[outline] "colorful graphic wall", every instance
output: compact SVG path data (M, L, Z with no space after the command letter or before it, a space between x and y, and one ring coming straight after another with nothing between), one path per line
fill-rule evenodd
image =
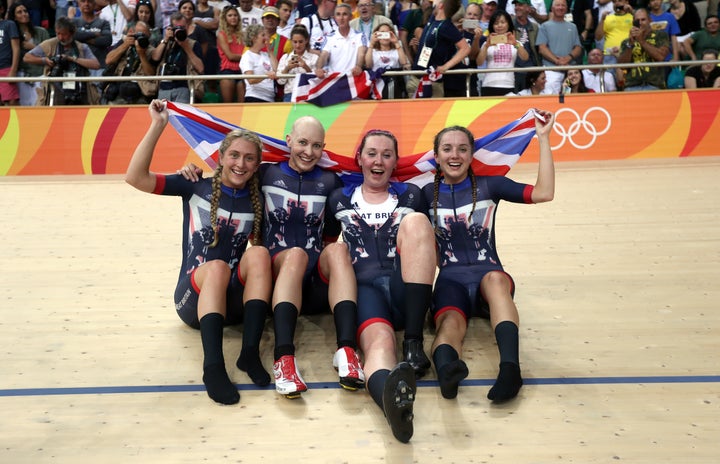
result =
M412 154L431 150L434 134L447 125L458 124L468 126L478 138L521 116L530 106L557 112L557 122L551 138L556 161L567 161L720 155L720 90L706 90L570 95L561 104L557 96L547 97L482 98L453 100L428 100L360 101L323 108L307 104L198 105L204 110L233 124L278 138L284 138L296 117L309 114L320 118L327 130L327 149L353 156L362 135L367 129L378 128L392 131L398 137L401 153ZM149 122L147 107L108 106L109 107L0 108L0 175L107 174L124 173L135 146L141 139ZM170 125L161 138L151 169L161 172L172 172L188 161L202 163ZM519 162L537 162L537 146L534 140Z

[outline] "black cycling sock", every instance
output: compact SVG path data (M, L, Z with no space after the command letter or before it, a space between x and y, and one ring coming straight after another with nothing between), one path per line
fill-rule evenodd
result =
M269 385L271 379L269 374L263 366L260 358L259 351L255 348L244 348L241 353L236 363L237 367L248 374L254 384L261 386L265 386Z
M240 397L239 393L236 387L230 380L225 369L224 364L212 364L204 367L203 382L210 398L219 403L226 404L234 404L238 402Z
M209 313L200 318L200 333L204 356L203 367L215 364L224 365L224 358L222 348L224 321L224 316L219 313Z
M259 350L259 346L264 328L264 324L268 313L269 305L267 302L257 299L248 301L244 305L243 326L243 336L241 353L237 360L236 365L239 369L247 373L253 383L259 386L267 386L270 382L270 376L264 368L260 359Z
M296 307L291 302L281 302L276 305L274 311L274 322L275 342L274 359L276 360L285 355L295 355L294 336L297 323L298 311Z
M433 360L435 365L442 396L447 399L451 399L457 397L459 382L467 377L469 372L466 363L459 358L459 354L450 344L442 344L438 346L433 354Z
M333 315L336 328L337 345L338 349L342 347L349 347L356 350L357 311L357 307L356 303L350 300L345 300L336 304L333 310Z
M208 395L215 401L224 404L236 404L239 400L239 394L237 389L230 380L225 369L224 358L222 348L222 344L224 321L224 316L219 313L209 313L202 317L200 321L200 330L204 356L203 367L203 382L206 388Z
M488 399L498 402L509 400L515 397L523 384L519 365L511 362L501 362L498 376L494 385L487 394Z
M513 321L503 321L498 324L495 329L495 334L500 356L500 367L498 376L496 382L487 395L488 398L494 401L505 401L514 398L518 393L523 383L519 363L519 342L518 327Z
M249 348L259 348L260 343L264 329L266 320L269 310L269 303L258 299L254 299L246 302L243 306L243 327L242 350Z
M427 309L429 308L432 292L432 285L415 283L405 283L405 302L404 306L405 314L405 332L404 339L410 339L423 340L423 332Z
M495 335L500 356L500 362L510 362L519 365L519 342L518 327L513 321L501 321L495 328Z
M385 383L391 371L387 369L381 369L374 372L368 379L366 383L369 394L379 407L384 411L383 396Z
M440 344L435 350L432 354L434 364L437 372L445 365L455 360L459 359L459 355L455 349L451 345L447 344Z

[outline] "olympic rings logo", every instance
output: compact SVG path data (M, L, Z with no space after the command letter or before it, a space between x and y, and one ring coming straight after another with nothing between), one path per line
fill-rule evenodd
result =
M556 145L551 147L554 150L561 148L567 140L573 147L582 150L587 149L593 145L598 137L607 133L611 126L611 117L607 110L601 107L591 107L585 111L581 118L579 114L574 110L570 108L562 108L556 112L556 120L553 128L554 132L562 137L561 141ZM588 121L588 116L594 112L600 112L604 117L606 122L605 126L602 130L598 130L592 122ZM565 112L574 115L575 121L570 124L568 128L558 122L558 117ZM581 129L590 136L590 141L584 144L579 144L573 137L580 133Z

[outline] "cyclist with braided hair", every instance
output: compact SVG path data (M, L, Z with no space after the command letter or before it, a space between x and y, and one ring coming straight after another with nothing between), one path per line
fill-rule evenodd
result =
M518 312L514 302L514 283L510 275L504 271L495 247L495 216L500 200L530 204L552 201L554 194L554 165L548 136L554 122L554 114L538 110L535 124L540 150L538 173L535 185L521 184L503 176L476 176L471 169L475 137L466 127L454 126L441 130L434 139L434 149L437 168L434 183L423 187L423 193L429 205L429 217L435 229L439 252L439 272L435 282L432 313L437 333L431 349L442 396L448 399L456 398L459 382L468 375L468 368L460 356L469 318L475 316L489 318L497 342L500 359L499 372L496 382L487 395L490 400L500 402L515 398L522 385L519 358Z
M332 191L343 185L338 175L319 166L325 144L325 129L317 117L303 116L295 120L286 141L289 151L289 160L278 163L264 163L259 170L260 186L265 202L265 213L263 225L263 242L271 256L274 282L272 298L272 309L275 340L273 371L277 393L291 399L299 398L308 388L298 368L295 353L295 333L298 316L331 312L335 323L337 349L333 357L333 366L337 369L340 385L347 390L356 391L365 385L365 377L357 352L356 332L357 326L357 290L355 276L346 244L337 242L340 227L329 227L325 222L326 200ZM191 163L178 170L187 179L196 181L202 177L202 170Z
M257 245L261 235L262 216L264 208L257 173L262 158L262 143L257 135L245 130L235 130L229 133L220 145L218 165L212 178L191 182L178 175L166 175L150 172L150 167L155 147L169 119L166 102L154 99L149 106L151 124L135 151L127 169L126 181L139 190L153 194L181 196L183 208L183 260L175 292L175 304L178 315L188 326L199 329L204 353L203 380L209 396L218 403L235 405L239 400L239 393L227 374L222 348L223 328L226 324L244 323L241 353L236 364L240 370L246 371L255 384L263 386L270 384L270 377L260 361L259 346L269 308L272 280L270 257L267 249L261 246L247 247L248 242Z

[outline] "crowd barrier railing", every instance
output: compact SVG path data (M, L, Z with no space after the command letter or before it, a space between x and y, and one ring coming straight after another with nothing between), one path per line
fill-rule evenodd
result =
M712 63L720 66L720 60L701 60L631 63L603 64L590 64L548 67L544 66L518 67L498 69L478 68L449 70L445 74L466 74L466 97L471 97L470 81L473 74L479 75L497 72L560 71L565 71L571 69L601 69L605 70L656 67L675 67L680 66L687 67ZM139 81L158 81L195 80L199 78L206 81L211 80L234 79L248 79L267 78L267 75L249 74L240 74L232 75L224 74L222 75L208 75L192 76L188 75L168 76L94 76L52 77L47 76L29 77L0 77L0 82L20 82L35 83L75 81L82 82L116 82ZM396 71L387 71L383 74L388 77L397 76L422 76L428 74L423 71L414 71L398 70ZM297 74L276 74L278 78L294 79ZM195 103L191 85L191 103Z

